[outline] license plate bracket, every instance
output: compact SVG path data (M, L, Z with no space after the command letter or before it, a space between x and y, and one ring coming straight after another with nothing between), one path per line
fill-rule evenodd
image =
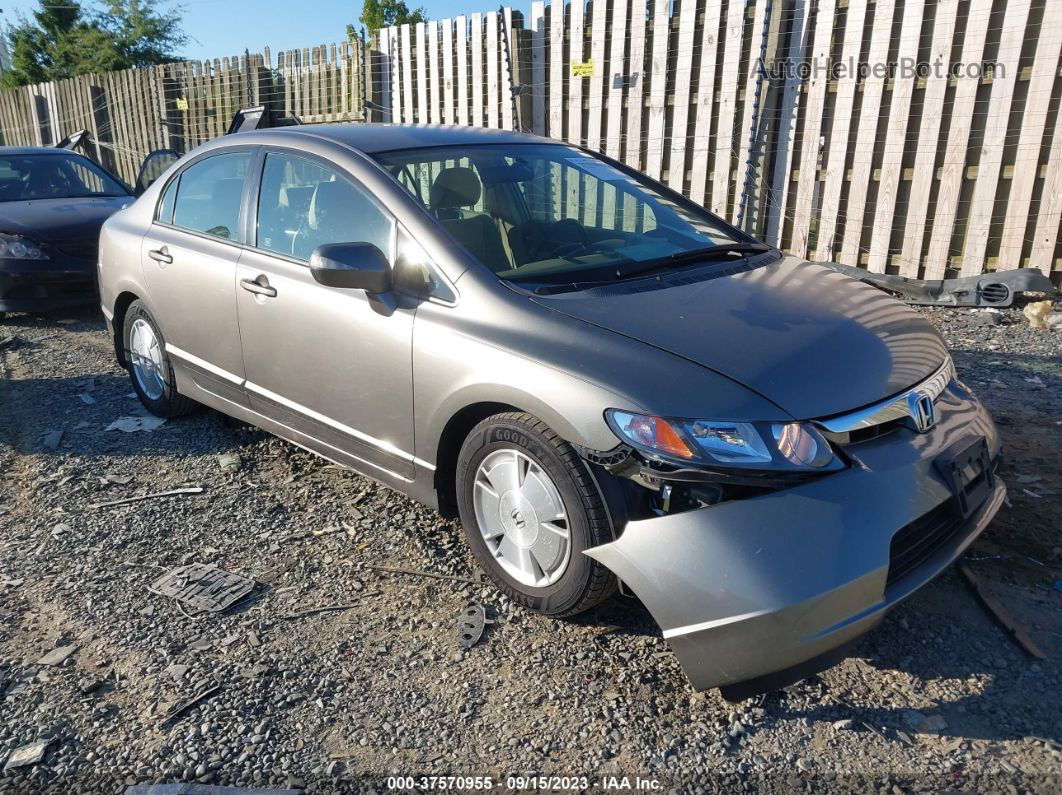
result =
M984 503L994 487L994 477L986 440L983 436L972 439L963 439L953 444L934 461L936 468L955 495L957 510L964 519L968 517Z

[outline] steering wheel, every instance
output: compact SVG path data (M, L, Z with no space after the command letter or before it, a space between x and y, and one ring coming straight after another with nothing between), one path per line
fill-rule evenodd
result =
M590 241L585 228L579 221L571 218L565 218L551 224L543 230L530 256L531 261L543 259L540 255L544 253L557 257L567 256L590 247Z

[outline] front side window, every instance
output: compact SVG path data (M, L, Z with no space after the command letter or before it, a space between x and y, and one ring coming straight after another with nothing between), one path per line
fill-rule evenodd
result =
M355 242L375 244L388 258L392 259L392 234L394 222L364 191L341 173L313 160L281 153L269 153L266 158L261 185L257 217L256 247L307 262L314 249L323 244Z
M247 172L252 156L251 151L240 151L211 156L195 163L181 172L177 186L173 209L172 225L229 240L236 240L238 233L240 211Z
M706 211L677 201L647 179L636 178L590 154L563 144L483 144L377 153L377 161L426 208L451 235L500 278L529 285L562 285L577 281L616 279L655 263L665 265L713 247L748 246L754 241Z
M112 196L129 196L127 189L90 160L73 154L56 153L52 154L8 156L0 157L0 202L11 201L41 200L63 198L82 198Z

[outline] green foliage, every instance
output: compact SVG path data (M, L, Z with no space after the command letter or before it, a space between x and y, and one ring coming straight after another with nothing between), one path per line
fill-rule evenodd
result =
M30 19L20 16L17 24L6 31L11 55L11 69L4 73L0 82L6 87L49 81L84 74L147 66L176 60L173 53L188 40L180 28L180 17L176 12L159 10L156 0L103 0L97 8L88 10L77 0L66 0L61 4L48 0L38 0L39 6Z
M364 0L363 8L359 21L371 33L388 26L406 24L414 24L428 20L424 7L417 8L411 11L404 0ZM348 36L352 37L356 36L353 25L348 25L347 30Z

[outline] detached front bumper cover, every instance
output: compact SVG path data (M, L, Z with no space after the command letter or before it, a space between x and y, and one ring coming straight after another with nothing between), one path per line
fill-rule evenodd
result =
M920 280L889 274L873 273L862 269L831 262L822 262L821 265L900 296L906 303L917 305L965 307L983 306L990 307L1007 307L1013 303L1015 295L1020 292L1054 292L1054 286L1050 279L1039 270L1030 268L1011 270L943 280Z
M965 520L955 520L949 509L956 498L934 463L961 439L983 437L993 461L999 454L999 440L992 421L978 402L953 382L938 399L939 422L923 435L904 428L847 449L854 465L844 471L770 494L628 523L618 540L585 551L610 569L637 595L654 616L696 690L718 687L738 697L789 683L814 672L803 664L818 660L817 671L838 661L830 653L851 643L879 623L888 610L948 567L990 522L1004 500L1005 487L996 479L984 502ZM893 540L911 536L927 539L926 552L896 580L889 577Z

